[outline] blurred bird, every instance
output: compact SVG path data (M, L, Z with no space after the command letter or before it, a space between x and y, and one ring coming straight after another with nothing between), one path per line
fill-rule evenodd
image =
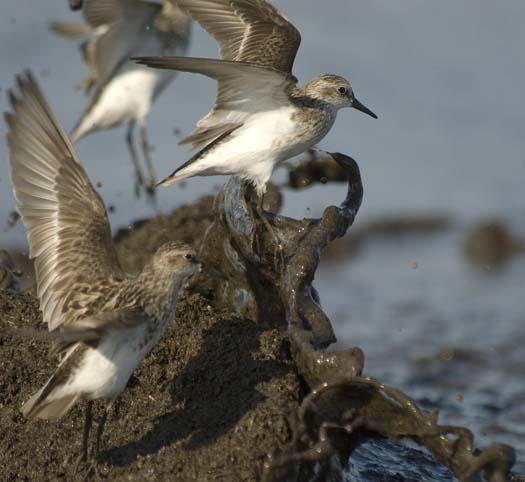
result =
M75 10L79 10L82 6L83 0L68 0L69 5L70 9Z
M13 188L18 209L26 227L31 256L34 260L40 309L55 342L51 352L62 356L59 366L43 387L24 404L21 411L29 418L56 419L62 416L80 399L88 399L81 460L87 460L93 401L100 398L110 400L99 423L90 470L96 469L96 462L108 409L125 387L134 369L157 342L174 316L177 295L184 282L200 268L193 250L186 244L171 242L161 246L141 272L136 277L123 272L116 254L104 203L94 190L68 138L54 117L32 75L28 73L17 80L20 97L10 92L11 113L5 114Z
M135 189L138 196L141 186L145 185L148 193L153 193L155 179L147 136L147 117L152 103L174 77L173 73L153 72L129 60L133 56L148 54L169 55L184 55L189 44L191 20L177 5L175 0L164 0L162 5L140 0L86 0L81 7L85 22L51 22L51 30L70 38L87 38L80 46L89 74L82 85L86 93L92 92L89 104L71 132L70 140L74 143L91 132L127 124L127 143L135 171ZM135 124L139 124L141 148L146 165L148 178L145 182L133 138Z
M274 168L277 164L301 153L318 143L331 129L339 109L350 106L377 118L375 114L356 99L350 83L345 79L336 75L322 75L311 80L302 88L297 87L297 80L292 74L292 67L301 39L299 32L280 12L264 0L179 0L177 4L216 39L220 46L222 60L176 57L143 57L136 59L140 64L162 69L171 69L202 74L218 81L218 91L215 104L211 112L198 122L193 133L181 141L201 150L158 184L169 185L176 181L194 176L234 174L253 184L259 197L259 210L266 187Z

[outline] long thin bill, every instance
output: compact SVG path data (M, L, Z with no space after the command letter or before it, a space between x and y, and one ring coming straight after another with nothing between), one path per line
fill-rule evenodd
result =
M352 105L352 107L362 112L367 114L376 119L379 117L358 100L354 98Z

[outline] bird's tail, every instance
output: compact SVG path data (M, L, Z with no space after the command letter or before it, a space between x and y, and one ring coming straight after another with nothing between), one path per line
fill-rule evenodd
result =
M158 186L168 186L178 181L192 177L197 174L195 174L191 172L187 172L176 170L168 176L161 180L155 185Z
M48 400L44 394L47 384L35 394L22 406L21 410L24 416L31 419L35 418L46 419L57 419L63 416L74 404L80 396L80 394L72 394L56 399ZM49 384L52 380L53 376L48 382Z
M71 360L70 355L79 347L78 343L71 347L55 372L48 380L44 386L36 393L22 406L21 410L24 416L31 419L35 418L46 419L57 419L63 416L74 404L81 395L76 393L65 394L61 397L53 397L53 392L67 381L64 378L65 373L70 370L68 361Z
M90 116L90 110L89 106L85 113L80 117L75 125L71 131L69 135L70 141L74 144L79 140L94 130L96 130L95 123L91 121Z
M70 21L52 21L49 25L50 30L57 34L67 38L76 39L86 37L92 34L93 30L88 24L84 22Z

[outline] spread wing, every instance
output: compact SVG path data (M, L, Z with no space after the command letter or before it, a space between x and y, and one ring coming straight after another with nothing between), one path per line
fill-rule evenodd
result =
M216 39L220 46L221 57L225 60L248 62L266 66L285 72L291 73L294 60L301 41L300 33L278 10L264 0L178 0L178 5L185 10L211 35Z
M86 296L81 289L97 281L124 277L112 241L106 210L102 200L94 190L66 135L52 114L33 76L28 72L25 76L17 78L20 97L10 92L10 101L13 112L4 114L9 129L7 135L11 168L11 177L18 210L26 227L30 250L30 257L35 259L37 291L44 320L52 330L75 319Z
M161 5L140 0L88 0L83 5L84 22L55 21L50 24L51 30L60 35L71 38L85 37L86 41L82 45L83 58L88 67L88 78L84 81L85 90L89 91L92 86L97 86L93 99L97 98L103 88L122 64L128 60L140 39L141 34L149 27L153 27L155 19L161 10Z
M288 91L296 82L295 78L289 74L275 69L242 62L183 57L142 57L135 59L140 63L156 68L177 70L203 74L218 81L217 95L214 107L210 113L198 122L195 131L181 142L192 142L192 149L211 142L236 126L242 125L248 116L254 113L279 108L289 104Z
M231 61L213 64L207 59L186 59L188 63L176 58L166 59L165 63L158 59L150 62L142 58L142 63L159 68L172 68L207 75L219 81L217 98L214 108L202 119L198 122L195 130L188 136L181 140L180 144L191 143L192 149L201 148L209 144L236 126L242 125L251 101L255 101L252 112L274 106L276 101L280 101L282 106L288 103L283 94L294 81L291 75L292 66L301 40L299 32L278 10L264 0L178 0L178 5L184 10L218 41L223 61ZM235 70L232 65L233 61L244 65ZM264 99L265 94L270 94L270 98ZM235 82L234 75L241 76ZM269 85L263 85L269 80Z
M83 8L83 13L87 23L93 28L95 32L90 41L93 45L86 50L92 52L86 58L90 71L95 72L97 90L102 89L111 78L122 63L128 60L146 28L153 27L154 19L161 9L161 5L138 0L91 0L86 2Z

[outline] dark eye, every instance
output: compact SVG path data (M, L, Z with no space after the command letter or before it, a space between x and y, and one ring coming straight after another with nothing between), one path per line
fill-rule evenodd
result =
M186 259L191 261L192 259L193 261L194 257L193 255L188 253L188 254L185 255L185 257Z
M346 95L348 91L347 88L343 87L339 87L338 90L338 92L342 95Z

